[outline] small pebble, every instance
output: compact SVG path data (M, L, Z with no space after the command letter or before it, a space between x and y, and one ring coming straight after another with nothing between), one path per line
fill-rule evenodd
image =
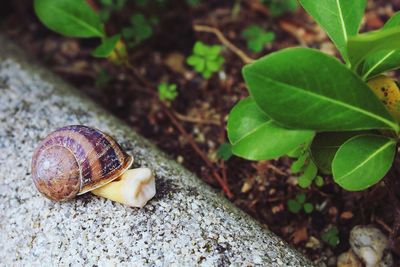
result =
M386 265L379 265L382 260L385 250L388 249L388 238L378 229L372 226L355 226L350 233L350 238L349 242L353 251L358 257L362 259L366 266L367 267L384 266Z
M362 263L361 262L358 258L351 250L348 251L343 253L338 257L337 266L338 267L362 267Z

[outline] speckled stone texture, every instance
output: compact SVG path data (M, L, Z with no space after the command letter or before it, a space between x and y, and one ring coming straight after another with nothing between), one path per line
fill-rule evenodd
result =
M23 54L11 43L0 36L0 265L5 266L94 266L246 266L311 266L308 260L212 190L192 174L170 159L120 121L115 118L46 70L34 63L28 63ZM30 169L31 157L36 144L48 133L59 127L72 124L83 124L96 127L112 134L135 159L135 166L147 166L155 171L158 191L155 198L143 209L130 208L95 196L89 193L69 202L60 203L52 202L39 195L32 183Z

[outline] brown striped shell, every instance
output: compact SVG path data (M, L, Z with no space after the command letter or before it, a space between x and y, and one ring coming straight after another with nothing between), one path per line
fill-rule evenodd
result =
M47 136L38 146L35 150L32 160L32 177L35 185L38 190L49 199L59 201L71 199L77 195L82 194L104 185L119 177L124 172L132 165L133 158L124 152L118 143L110 136L96 129L81 125L72 125L58 129Z

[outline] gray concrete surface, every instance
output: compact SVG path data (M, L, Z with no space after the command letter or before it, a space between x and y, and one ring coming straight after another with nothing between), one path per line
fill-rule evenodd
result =
M58 78L34 63L27 61L24 55L11 43L0 36L0 266L81 266L198 266L310 266L308 260L212 190L192 174L170 159L120 121L109 114ZM38 141L55 128L71 124L84 124L96 127L112 134L135 159L135 166L146 166L155 170L158 190L156 197L143 209L131 208L87 194L69 202L61 203L52 202L40 196L34 187L30 175L30 164L32 153Z

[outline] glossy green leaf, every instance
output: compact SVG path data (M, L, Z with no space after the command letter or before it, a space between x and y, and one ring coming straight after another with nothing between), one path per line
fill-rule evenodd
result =
M304 150L305 150L304 146L300 146L291 151L287 153L287 156L293 158L298 158L302 155L304 154Z
M115 48L116 45L120 39L120 35L114 35L114 36L107 38L103 39L103 40L100 46L99 46L92 52L92 56L97 57L103 58L107 57L112 53Z
M361 71L359 72L365 81L366 80L387 71L399 68L400 66L400 49L394 49L392 50L385 50L374 53L367 57L362 65ZM383 29L389 29L394 28L400 26L400 12L398 12L389 20L384 25Z
M348 55L353 69L356 70L358 69L362 61L366 59L369 56L382 51L395 50L400 47L400 27L396 27L392 28L379 30L357 35L349 38L348 43Z
M311 144L310 149L313 160L318 167L323 173L328 174L332 174L332 167L331 167L333 159L340 146L348 140L353 137L360 134L361 132L358 131L354 132L330 132L318 133Z
M102 23L101 23L99 15L89 6L85 0L34 0L34 9L40 21L50 29L66 36L75 37L104 37L105 35Z
M346 190L355 191L366 189L380 181L388 171L392 165L396 149L396 141L388 137L376 135L360 135L350 139L341 146L337 152L333 160L332 165L333 176L336 183L337 183Z
M301 4L304 8L318 23L327 33L328 35L335 44L345 60L347 61L347 41L349 37L358 34L359 29L366 5L366 0L312 0L300 0Z
M259 107L272 119L285 127L297 129L309 129L317 131L348 131L366 129L393 129L398 132L399 127L384 106L366 84L355 74L334 58L315 50L304 48L290 48L269 55L245 67L243 73L250 92Z
M232 110L229 116L227 129L229 139L232 145L232 153L244 158L252 160L258 160L273 159L286 154L302 144L310 141L314 134L312 131L304 130L294 130L282 128L275 123L262 112L257 106L252 98L246 98L238 103Z

